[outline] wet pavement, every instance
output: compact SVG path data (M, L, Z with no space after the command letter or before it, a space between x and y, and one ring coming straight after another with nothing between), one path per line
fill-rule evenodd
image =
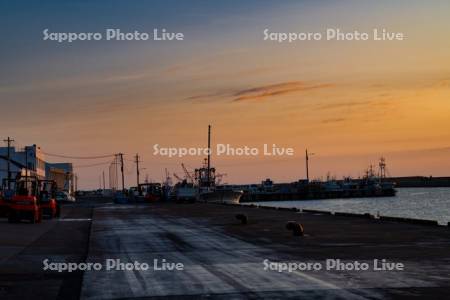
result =
M424 226L347 217L209 204L183 204L115 205L106 200L97 201L85 199L74 205L65 206L61 220L47 220L40 224L8 224L5 219L0 220L0 234L0 299L106 299L157 298L190 299L203 298L230 299L267 298L350 299L431 298L445 297L450 286L450 229L442 226ZM98 263L99 270L64 272L43 270L43 262L46 258L50 262ZM367 263L370 267L367 271L344 270L326 270L326 259L339 259L344 263L352 262ZM317 263L323 265L321 270L296 270L279 272L266 267L270 263L286 263L296 264ZM386 259L388 263L403 263L404 271L373 270L373 259ZM306 235L302 237L294 236L285 227L287 220L303 223ZM234 216L239 213L247 214L249 221L247 225L240 224Z

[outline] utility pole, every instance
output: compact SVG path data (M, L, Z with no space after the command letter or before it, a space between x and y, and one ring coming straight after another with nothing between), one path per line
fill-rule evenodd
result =
M26 170L25 179L25 185L28 189L28 149L26 145L24 149L25 157L25 172Z
M112 166L112 174L113 188L116 190L118 190L118 164L119 164L118 160L118 156L116 155L115 159Z
M124 166L123 153L119 153L118 156L119 154L121 167L122 184L122 189L123 193L125 191L124 174Z
M137 190L140 195L140 186L139 188L140 181L140 177L139 160L139 156L137 153L135 157L136 168L137 184Z
M210 166L211 152L210 143L211 129L211 125L208 125L208 152L207 169L207 176L208 188L211 184L210 183Z
M109 168L109 188L112 189L112 165L110 165Z
M10 152L11 142L15 141L9 137L3 142L7 142L7 176L8 182L7 187L8 185L8 191L10 188L11 175L10 164Z
M103 190L105 190L106 189L105 184L105 174L104 170L102 174L103 178Z

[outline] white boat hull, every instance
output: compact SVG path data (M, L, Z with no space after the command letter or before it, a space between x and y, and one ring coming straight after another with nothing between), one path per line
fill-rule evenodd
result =
M211 203L220 203L235 204L239 204L240 199L243 194L243 192L241 191L225 190L218 190L214 191L206 192L200 194L199 197L199 201Z

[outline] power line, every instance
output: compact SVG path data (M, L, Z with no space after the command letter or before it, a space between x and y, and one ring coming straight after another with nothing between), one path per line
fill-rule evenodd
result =
M95 156L71 156L65 155L55 154L44 152L42 150L42 153L48 156L71 159L98 159L103 158L114 157L114 154L105 155Z
M104 162L92 164L80 165L75 165L72 167L77 168L85 168L98 166L107 165L111 163L111 161L108 161Z

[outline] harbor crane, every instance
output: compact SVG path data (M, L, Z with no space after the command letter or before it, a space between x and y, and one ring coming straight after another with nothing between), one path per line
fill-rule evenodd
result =
M193 178L192 173L189 172L185 166L184 163L181 163L182 168L185 174L186 178L189 181L187 182L194 183L194 179Z
M175 173L173 173L173 175L178 181L182 182L184 179L179 176Z

